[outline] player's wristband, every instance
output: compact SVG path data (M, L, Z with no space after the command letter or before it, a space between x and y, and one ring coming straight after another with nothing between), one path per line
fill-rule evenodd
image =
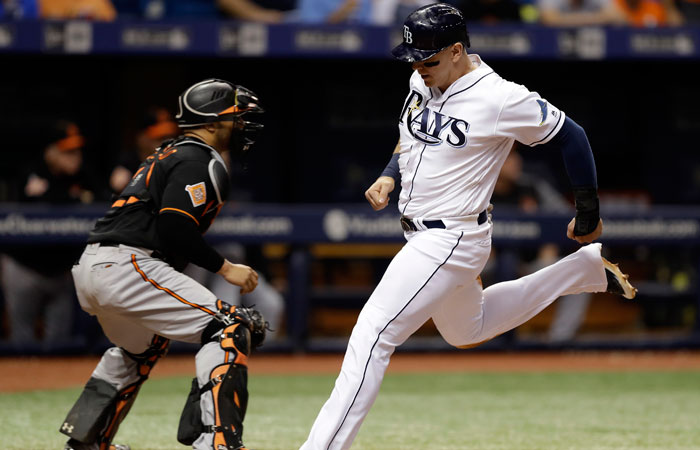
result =
M400 182L400 173L398 161L399 159L399 153L394 153L391 158L389 162L381 174L381 176L387 176L393 178L397 186Z
M592 233L598 225L600 218L599 201L596 187L574 187L573 192L575 201L576 213L576 219L574 229L574 236L583 236Z

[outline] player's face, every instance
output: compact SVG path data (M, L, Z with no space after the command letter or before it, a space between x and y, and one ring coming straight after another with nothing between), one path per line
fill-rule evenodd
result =
M216 127L214 132L217 145L215 147L223 149L227 148L229 142L234 128L233 122L227 121L222 121L220 122L216 122Z
M450 57L452 45L428 59L423 61L413 63L411 67L419 73L427 87L441 87L448 78L450 66Z

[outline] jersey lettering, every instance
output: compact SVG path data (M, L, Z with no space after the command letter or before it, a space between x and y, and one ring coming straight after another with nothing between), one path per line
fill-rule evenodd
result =
M399 123L403 123L403 119L406 113L409 108L413 111L419 109L423 101L423 96L417 91L413 90L410 95L405 102L400 115Z
M425 107L417 116L413 117L412 114L413 109L408 111L407 122L408 132L417 140L427 145L434 146L440 145L444 140L451 146L455 148L460 148L465 146L467 141L467 132L469 128L469 124L464 120L445 115Z
M467 133L469 129L470 125L466 121L460 120L456 120L452 122L451 129L452 134L447 136L447 140L448 144L456 148L461 148L466 144L467 140ZM452 141L453 136L457 141ZM460 126L463 128L461 130Z

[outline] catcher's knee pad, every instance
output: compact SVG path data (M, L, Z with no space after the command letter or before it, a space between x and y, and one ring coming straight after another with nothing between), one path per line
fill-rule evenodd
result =
M83 391L66 418L60 429L61 432L80 442L87 444L99 444L99 450L108 449L112 440L118 429L119 425L125 417L133 404L141 386L148 377L152 368L160 357L167 353L169 343L168 339L155 335L147 351L140 354L132 354L121 348L123 352L137 363L136 367L138 379L120 390L106 381L93 377L87 382Z
M191 445L201 433L213 433L213 448L231 450L243 448L242 438L243 422L248 402L247 379L247 366L252 342L251 333L262 333L261 343L264 336L265 324L258 312L250 309L230 306L219 300L216 304L220 312L202 333L202 345L217 341L225 353L224 363L216 366L211 371L208 382L199 389L196 377L193 381L192 388L181 417L178 433L178 441L186 445ZM202 424L200 400L209 390L212 396L214 424Z

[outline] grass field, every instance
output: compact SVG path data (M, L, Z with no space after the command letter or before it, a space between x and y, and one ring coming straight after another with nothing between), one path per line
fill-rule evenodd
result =
M514 373L388 374L377 401L367 418L353 447L359 449L661 449L700 449L700 372L559 373ZM330 392L335 377L330 375L288 376L258 375L250 379L251 401L245 423L244 443L257 450L293 450L303 442L318 411ZM65 439L56 431L80 390L74 389L0 394L0 448L29 450L60 449ZM176 426L190 383L189 377L151 379L143 388L138 400L119 431L116 441L130 444L133 450L186 448L175 441Z

